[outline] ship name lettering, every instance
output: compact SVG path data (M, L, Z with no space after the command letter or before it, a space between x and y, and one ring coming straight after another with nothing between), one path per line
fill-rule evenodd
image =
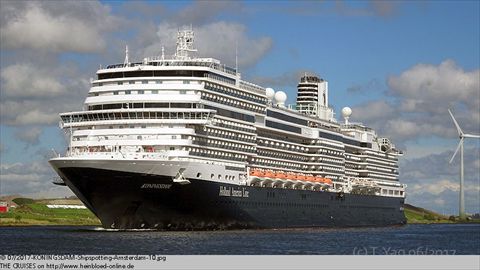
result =
M173 185L169 184L160 184L150 183L146 183L141 186L142 189L168 189Z
M240 190L233 189L232 187L219 186L219 196L228 197L241 197L245 198L249 197L249 191L245 190L245 188L243 188Z

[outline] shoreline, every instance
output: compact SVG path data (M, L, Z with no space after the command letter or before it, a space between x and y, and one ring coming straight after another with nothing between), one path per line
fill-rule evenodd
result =
M19 227L42 226L96 226L101 227L102 225L99 219L88 209L64 208L50 208L46 205L51 204L84 205L77 199L44 199L36 200L25 198L17 198L10 201L11 202L17 201L16 207L12 207L8 213L0 213L0 227ZM405 203L404 212L407 221L406 225L429 224L480 224L480 219L460 220L455 216L449 216L441 215L435 212ZM325 227L317 227L320 228L327 228Z

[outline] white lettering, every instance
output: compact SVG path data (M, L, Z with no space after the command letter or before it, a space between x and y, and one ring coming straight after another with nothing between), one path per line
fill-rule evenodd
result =
M160 184L150 183L146 183L141 186L141 189L171 189L169 188L173 185L171 184Z

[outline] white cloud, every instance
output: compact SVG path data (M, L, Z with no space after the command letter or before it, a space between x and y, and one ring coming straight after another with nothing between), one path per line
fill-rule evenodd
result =
M52 181L55 174L53 170L46 161L42 159L28 163L8 163L0 164L0 177L2 180L2 194L20 194L26 196L37 198L54 196L55 197L71 196L72 192L68 188L55 186Z
M173 15L169 20L175 22L179 24L190 25L188 24L199 25L204 24L213 20L221 13L232 13L240 11L243 7L242 3L233 1L196 1L186 7Z
M394 95L405 99L403 109L407 112L438 112L445 109L446 106L454 102L463 102L468 105L471 109L480 107L480 70L469 71L465 71L457 65L453 60L448 59L437 66L426 64L418 64L403 72L398 76L390 76L387 81L390 88Z
M2 91L6 97L54 97L68 90L67 88L49 74L51 68L45 68L43 69L30 63L18 63L6 67L1 70L0 74L2 81Z
M446 60L437 66L428 64L418 64L406 70L397 76L390 76L387 81L391 97L390 101L380 100L366 102L353 108L353 118L364 122L368 125L374 127L380 134L389 136L396 142L403 145L405 142L425 138L437 137L452 138L457 136L453 123L447 111L449 107L454 108L454 113L464 132L480 133L480 70L465 71L452 60Z
M39 143L39 138L42 132L41 128L37 126L33 126L35 127L23 128L17 129L16 133L15 134L18 139L27 143L27 147L29 145L35 145Z
M48 61L15 63L0 70L0 90L2 97L0 101L1 123L11 125L37 125L52 124L59 121L58 113L81 108L82 101L89 89L89 83L86 75L81 74L74 65L66 64L59 64L53 58ZM44 62L48 63L49 68L43 68Z
M271 38L267 37L252 38L248 36L246 27L241 24L220 21L194 27L196 41L195 46L198 50L197 55L203 57L211 57L216 58L231 66L235 66L235 48L238 43L238 62L239 66L244 67L252 66L271 49L273 43ZM165 22L158 25L157 32L158 40L152 41L153 43L147 45L144 49L140 51L140 56L155 56L160 55L162 46L164 46L166 55L173 55L175 51L176 36L178 28L182 26L171 23Z
M402 159L399 164L400 170L400 178L401 182L407 184L407 202L412 204L441 212L454 213L458 212L459 180L459 165L457 160L451 164L447 163L454 151L445 151L438 154L432 154L418 158L412 158ZM477 165L480 161L480 153L476 147L471 148L469 147L465 149L465 192L466 210L470 213L480 211L480 170L478 170Z
M438 198L439 199L435 199L434 202L436 204L441 206L445 205L446 201L444 199Z
M417 194L430 193L436 195L437 195L447 190L456 191L460 190L459 189L459 184L445 179L443 180L437 181L433 183L419 183L415 184L410 188L409 189L409 194ZM479 190L479 188L477 187L472 187L470 188Z
M97 52L105 48L106 44L104 34L108 31L116 28L121 25L123 20L111 15L109 7L96 1L69 1L57 2L45 1L21 2L19 3L7 1L2 4L2 10L1 14L4 19L2 21L0 35L2 42L2 47L10 49L31 49L55 52Z

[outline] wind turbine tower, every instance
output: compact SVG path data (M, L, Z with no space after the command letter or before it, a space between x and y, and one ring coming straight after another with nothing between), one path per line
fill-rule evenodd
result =
M466 215L465 216L465 211L464 188L464 147L463 143L465 138L480 138L480 135L465 134L460 127L453 115L449 108L448 111L457 129L458 134L460 139L459 143L452 157L449 162L451 164L456 155L460 148L460 185L459 208L459 218L461 219L465 219Z

